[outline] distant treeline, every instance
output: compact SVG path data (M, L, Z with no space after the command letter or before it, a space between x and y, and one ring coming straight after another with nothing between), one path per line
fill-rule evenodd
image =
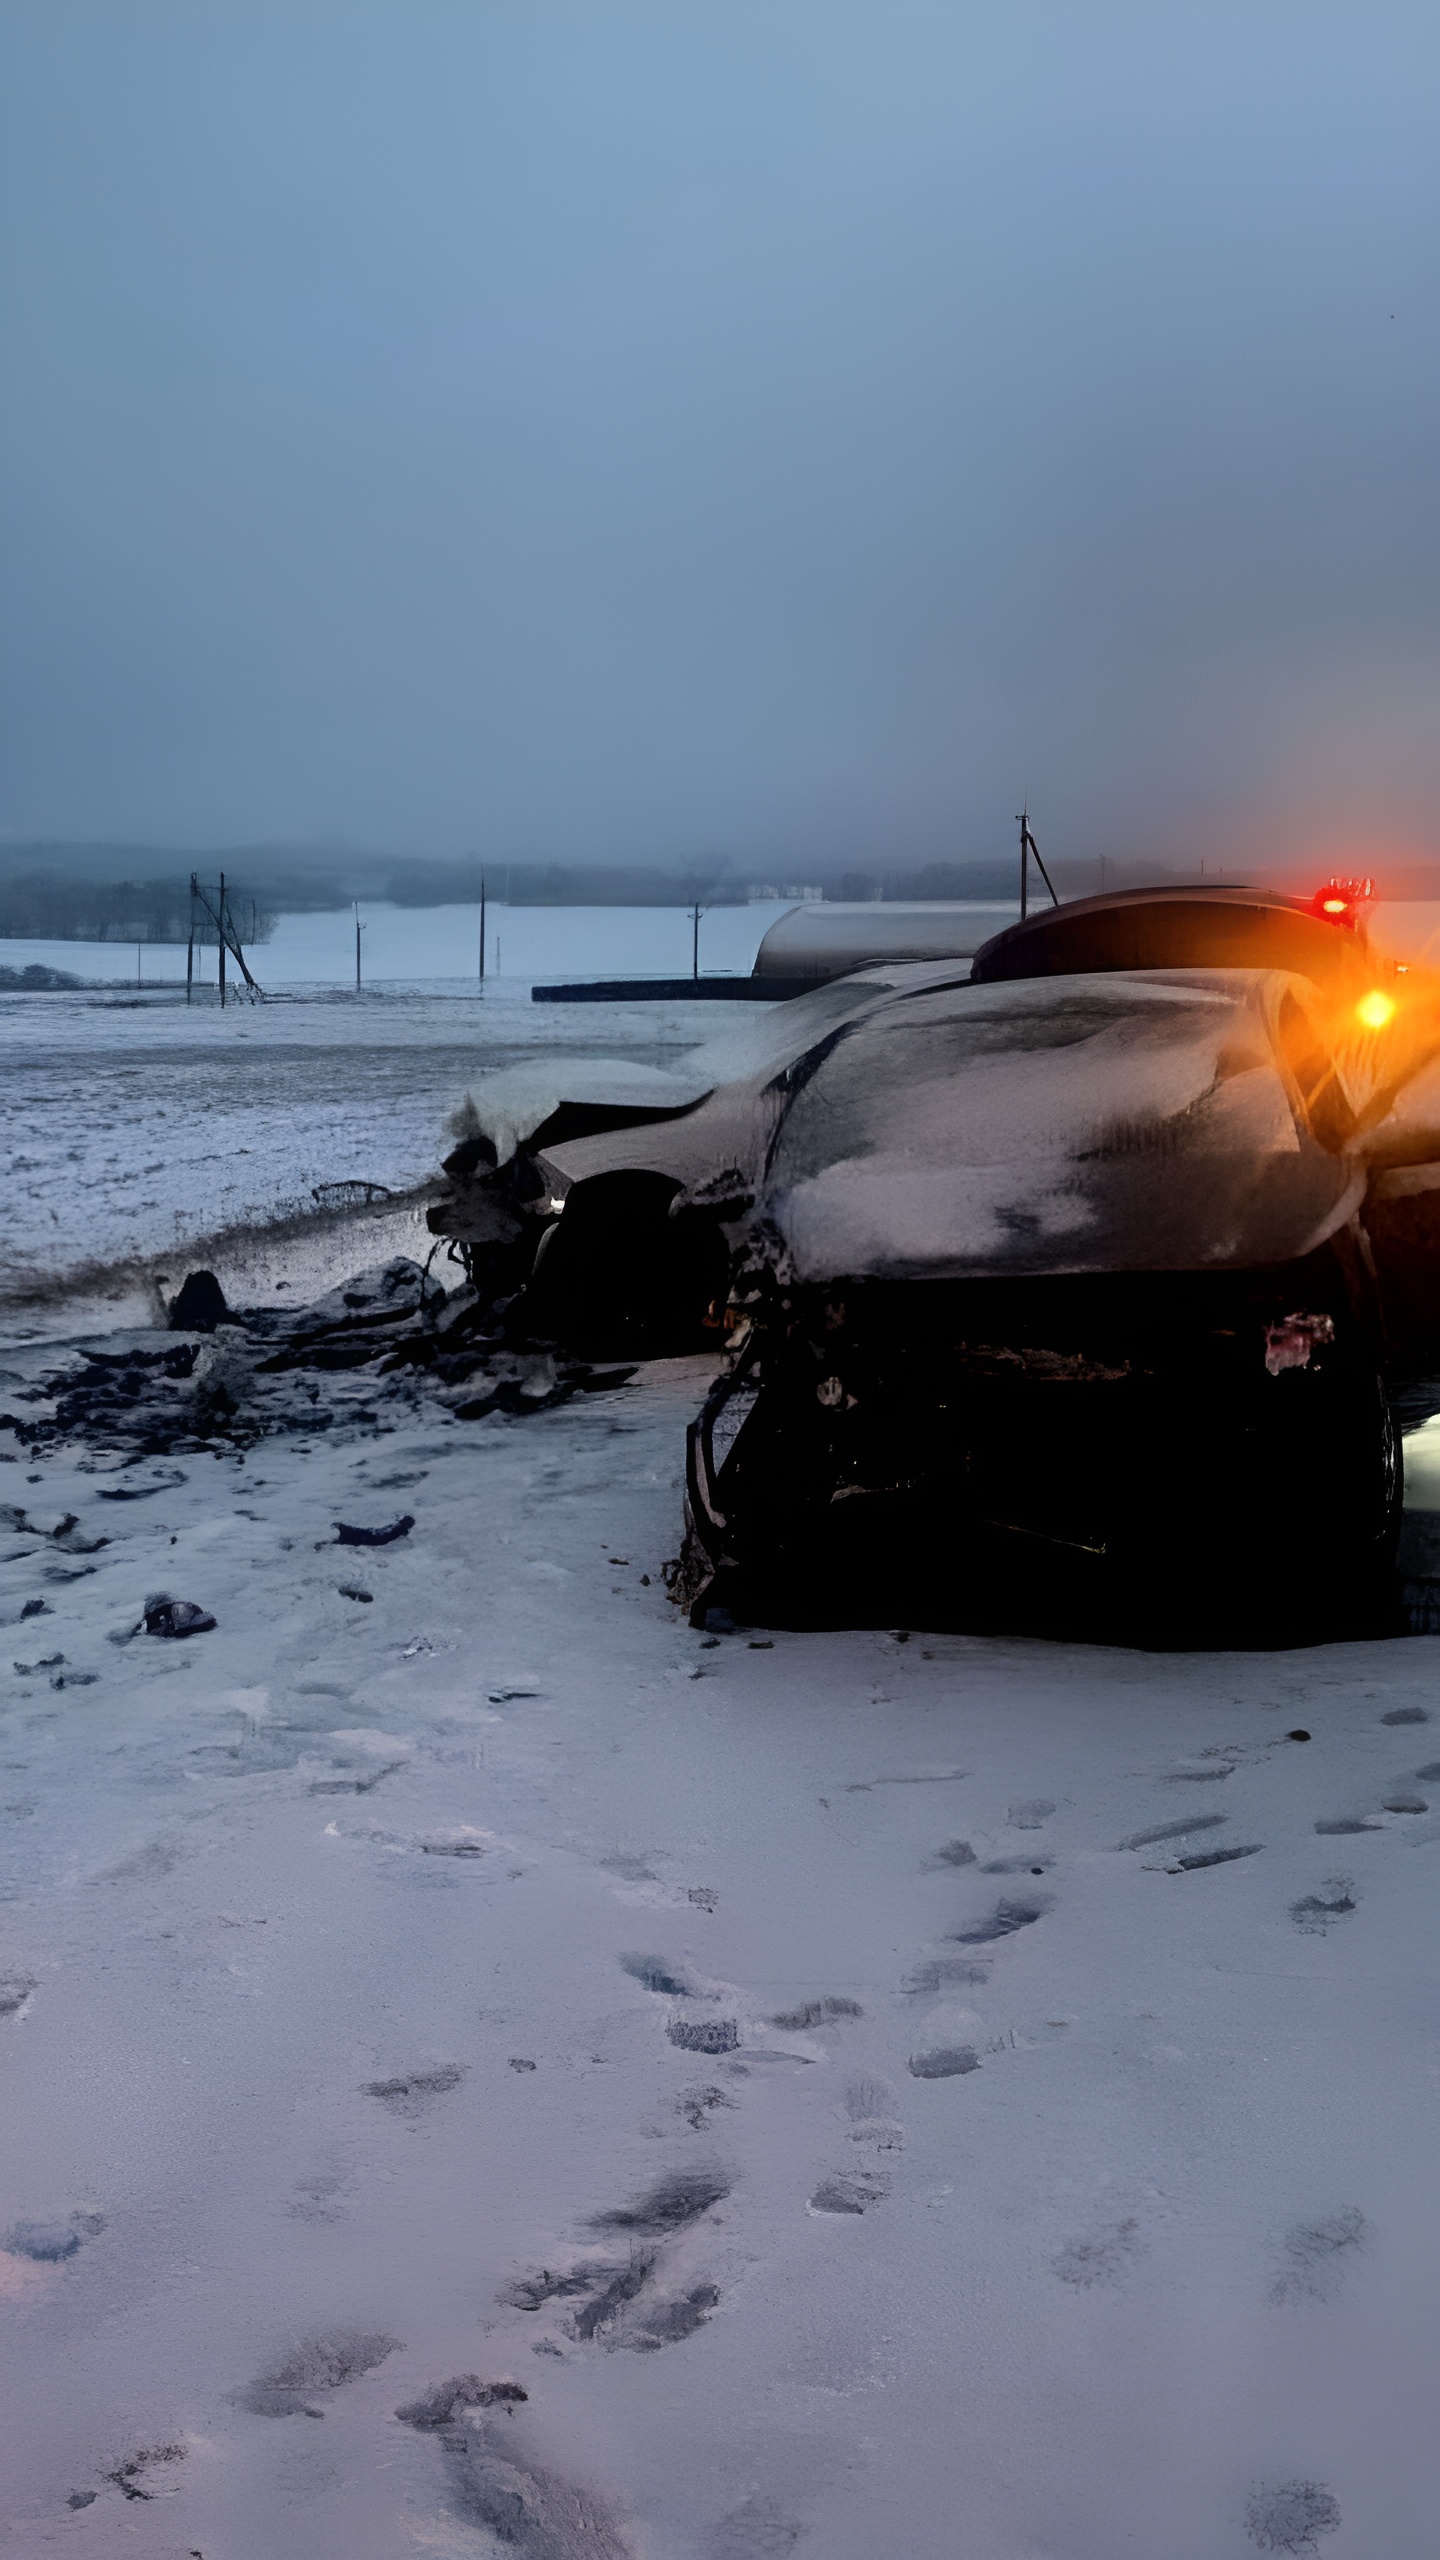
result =
M0 937L184 942L188 935L190 871L214 888L223 868L241 941L265 941L279 913L337 911L358 900L410 907L479 903L482 874L490 901L517 906L722 906L757 896L855 901L1010 900L1018 893L1018 854L917 863L903 860L837 861L790 856L747 867L720 855L664 864L549 863L471 858L446 860L268 845L179 854L143 846L29 844L0 846ZM1052 875L1066 897L1144 883L1193 881L1202 874L1132 855L1074 855L1041 838ZM1317 885L1323 865L1261 864L1209 867L1209 877L1307 892ZM1440 863L1412 861L1387 865L1377 885L1385 898L1440 898Z
M638 866L487 863L483 868L487 895L496 902L519 906L631 905L672 906L742 904L755 895L797 899L807 894L835 900L980 898L1012 894L1017 864L1008 858L1000 862L932 864L919 870L886 866L866 869L787 865L764 872L738 872L725 865L677 869ZM413 861L390 871L385 888L370 891L405 907L479 901L481 865Z
M191 933L190 876L136 881L111 881L77 878L47 869L0 876L0 938L185 945ZM227 908L242 943L264 942L274 930L276 912L246 887L227 883ZM216 928L198 908L194 924L196 943L214 944ZM207 872L201 878L215 904L217 875Z
M479 903L482 877L490 901L517 906L671 906L744 904L752 896L792 898L817 894L833 900L988 898L1013 894L1014 860L869 867L785 864L761 872L740 870L722 860L679 867L425 859L337 858L265 847L197 857L195 867L213 892L220 868L226 870L232 914L245 942L267 940L279 913L334 911L359 900L412 908ZM134 870L118 877L117 848L0 847L0 937L184 943L189 932L189 865L171 870L172 857L142 852Z

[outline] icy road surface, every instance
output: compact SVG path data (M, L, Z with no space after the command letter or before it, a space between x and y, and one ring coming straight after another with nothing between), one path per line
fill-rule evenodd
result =
M681 1437L700 1371L669 1363L621 1394L467 1427L424 1408L387 1433L86 1473L75 1461L0 1466L6 1512L0 2321L8 2464L0 2552L153 2560L382 2560L506 2551L548 2560L1242 2560L1254 2551L1429 2560L1440 2497L1433 2428L1440 2067L1435 2000L1440 1723L1434 1638L1264 1656L1171 1658L1017 1642L851 1634L700 1639L674 1620L659 1575L676 1542ZM187 1642L115 1641L158 1588L213 1609L219 1628ZM385 1549L335 1546L331 1524L413 1513L414 1531Z

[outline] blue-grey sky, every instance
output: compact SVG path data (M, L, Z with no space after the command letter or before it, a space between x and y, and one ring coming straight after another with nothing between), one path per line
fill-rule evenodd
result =
M532 859L964 858L1004 846L1023 793L1054 852L1440 845L1440 14L1425 0L580 0L6 0L0 24L0 218L3 222L3 834L188 844L284 839Z

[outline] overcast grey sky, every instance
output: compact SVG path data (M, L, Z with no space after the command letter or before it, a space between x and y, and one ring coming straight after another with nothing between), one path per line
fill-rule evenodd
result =
M1023 792L1051 851L1440 847L1440 11L1382 0L572 0L3 0L0 61L4 265L2 833L186 843L283 838L531 858L965 857L1005 845Z

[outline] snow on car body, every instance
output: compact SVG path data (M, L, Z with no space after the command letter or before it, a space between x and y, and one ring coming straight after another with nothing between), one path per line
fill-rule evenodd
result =
M732 1361L692 1436L686 1589L697 1611L723 1600L784 1615L802 1590L853 1593L865 1578L938 1611L1021 1550L1104 1560L1111 1581L1173 1595L1181 1562L1191 1610L1263 1621L1383 1586L1398 1504L1398 1469L1383 1384L1388 1292L1429 1313L1433 1259L1395 1180L1440 1153L1426 1100L1437 1020L1428 983L1378 975L1362 934L1338 933L1293 904L1228 893L1082 901L1000 934L976 958L864 969L775 1010L716 1058L692 1058L690 1089L606 1129L603 1097L554 1109L529 1138L550 1218L526 1291L527 1322L607 1352L632 1345L677 1348L725 1316Z

